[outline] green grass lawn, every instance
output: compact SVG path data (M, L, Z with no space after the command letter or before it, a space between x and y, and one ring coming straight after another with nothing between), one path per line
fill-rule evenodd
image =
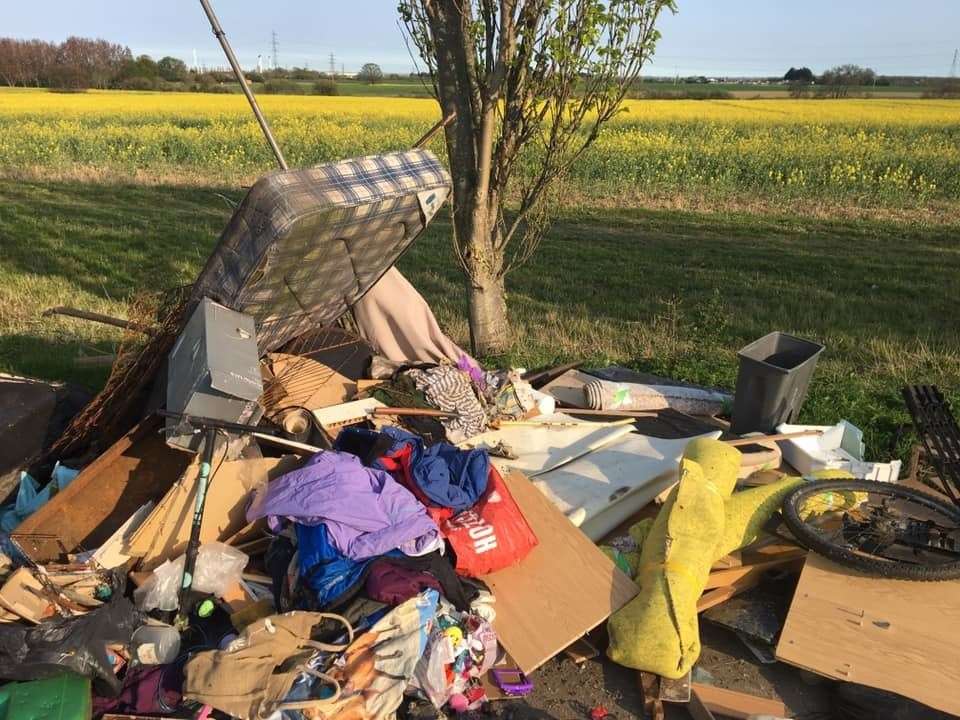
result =
M826 423L845 418L865 429L871 457L903 456L909 441L899 433L909 423L898 393L906 382L935 382L955 397L960 384L960 318L955 309L960 293L960 227L860 220L830 221L793 216L630 209L572 211L558 217L533 262L509 276L508 289L516 342L508 361L528 367L581 359L593 364L618 363L691 381L732 388L736 374L736 349L771 330L789 331L826 344L802 419ZM161 290L192 281L231 212L218 192L238 200L237 189L38 182L0 180L0 370L98 386L107 370L76 366L76 357L111 352L120 335L111 328L65 318L40 318L45 307L64 304L117 315L126 314L126 302L138 293ZM442 214L399 265L432 304L443 326L462 344L467 336L462 278L452 256L447 218Z

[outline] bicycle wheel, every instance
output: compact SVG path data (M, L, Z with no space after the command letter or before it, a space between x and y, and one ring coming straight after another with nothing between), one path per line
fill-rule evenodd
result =
M894 484L859 480L836 480L832 481L812 481L801 486L789 494L783 503L783 517L797 541L809 549L847 567L882 577L923 581L944 580L960 577L960 510L926 493Z

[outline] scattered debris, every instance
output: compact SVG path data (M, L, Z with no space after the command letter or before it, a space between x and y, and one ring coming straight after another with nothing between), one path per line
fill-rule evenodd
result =
M0 713L27 718L36 699L69 718L231 714L235 717L393 718L408 697L443 713L483 712L487 700L520 699L534 692L535 671L562 651L581 667L598 656L607 620L609 658L639 672L647 716L664 718L664 702L683 704L696 720L787 716L784 702L701 682L699 616L736 634L761 663L781 661L846 683L882 688L941 711L960 713L955 695L957 623L944 622L960 603L960 580L920 583L862 575L827 562L806 527L822 527L892 575L891 546L907 547L911 562L939 558L941 576L960 552L960 514L945 503L919 499L939 520L914 514L881 528L865 477L886 481L889 498L914 497L898 486L900 463L867 463L862 433L850 423L794 426L823 345L775 331L742 349L736 394L615 367L587 371L580 362L534 371L483 368L441 331L430 307L393 265L430 222L450 194L450 177L433 153L418 149L269 174L249 188L195 283L145 323L60 307L49 312L117 325L138 338L120 349L107 387L64 428L59 389L16 378L0 377L4 416L0 485L8 493L0 524L0 680ZM944 490L956 501L957 425L937 388L917 385L904 396ZM867 546L850 538L864 524L889 531ZM606 706L582 703L578 712L596 720L612 717ZM786 599L798 572L800 580L787 613ZM792 538L777 522L782 507Z

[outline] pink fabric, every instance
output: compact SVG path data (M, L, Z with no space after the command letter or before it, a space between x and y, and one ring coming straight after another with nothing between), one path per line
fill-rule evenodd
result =
M456 364L464 357L477 364L441 330L429 305L406 278L394 266L353 306L353 313L362 336L383 356L394 361L419 361L436 362L447 361Z

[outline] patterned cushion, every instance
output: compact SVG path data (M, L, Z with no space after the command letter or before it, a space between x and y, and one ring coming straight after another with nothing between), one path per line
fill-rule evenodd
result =
M449 194L451 182L448 174L434 155L423 149L342 161L301 170L274 172L262 178L252 187L235 212L194 287L194 297L208 296L231 308L252 315L257 322L260 353L268 352L313 326L326 325L336 320L384 274L423 230Z

